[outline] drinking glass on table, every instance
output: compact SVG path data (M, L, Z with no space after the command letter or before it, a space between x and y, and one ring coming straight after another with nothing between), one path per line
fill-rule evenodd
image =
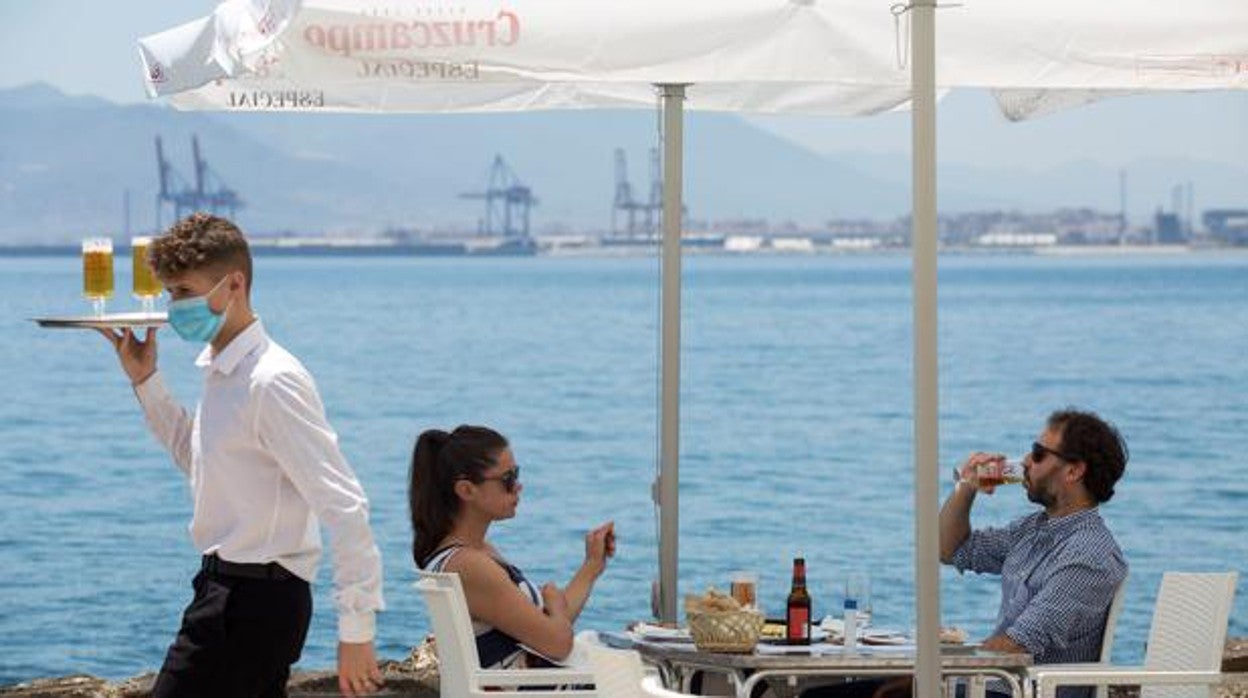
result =
M857 623L859 627L867 627L871 625L872 609L871 579L869 573L862 571L854 571L847 575L845 585L845 598L857 600Z
M148 252L151 242L151 237L131 237L132 276L133 280L132 291L134 297L140 300L143 313L153 313L155 308L155 300L162 291L162 287L148 261Z
M92 302L94 315L101 318L104 314L106 300L114 293L113 248L111 238L86 238L82 243L83 283L83 295Z
M730 595L744 608L757 608L757 585L758 577L757 573L748 571L735 571L731 574L730 589Z

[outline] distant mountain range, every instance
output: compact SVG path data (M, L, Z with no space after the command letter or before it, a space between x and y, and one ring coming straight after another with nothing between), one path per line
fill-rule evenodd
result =
M94 233L122 233L124 193L128 190L133 229L144 230L154 226L157 176L153 140L161 135L167 156L186 179L193 176L189 138L196 133L212 169L248 202L238 219L248 231L370 235L389 227L471 229L481 215L481 202L460 198L460 193L483 190L494 154L500 154L541 202L532 215L536 231L594 232L609 229L614 186L614 149L626 149L634 196L645 198L649 185L648 150L657 143L658 117L655 111L550 112L490 115L354 115L198 113L175 111L161 105L118 105L99 98L66 95L49 86L38 84L0 91L0 244L63 242ZM821 154L767 132L732 114L689 114L686 125L686 202L694 219L760 218L814 225L832 218L894 218L909 210L909 163L907 155ZM942 162L940 191L942 211L999 208L1038 210L1066 206L1091 206L1113 211L1118 206L1117 169L1090 162L1074 162L1049 170L969 168ZM1144 161L1127 164L1133 187L1165 191L1176 182L1197 181L1201 206L1244 206L1248 197L1248 168L1216 162ZM1152 204L1132 201L1136 214Z

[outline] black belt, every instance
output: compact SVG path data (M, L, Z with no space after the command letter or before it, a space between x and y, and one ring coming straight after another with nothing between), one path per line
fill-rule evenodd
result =
M275 562L265 564L253 563L235 563L224 560L213 554L203 556L201 570L206 573L219 576L225 576L274 581L283 581L293 578L293 574Z

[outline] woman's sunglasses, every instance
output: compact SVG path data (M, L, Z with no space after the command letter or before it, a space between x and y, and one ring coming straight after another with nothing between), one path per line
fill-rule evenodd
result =
M503 487L506 492L510 493L514 491L519 481L520 469L519 464L513 468L498 476L480 476L473 481L498 481Z

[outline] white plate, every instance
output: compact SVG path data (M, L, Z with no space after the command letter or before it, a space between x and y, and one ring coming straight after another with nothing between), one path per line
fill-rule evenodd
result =
M643 622L639 622L631 628L632 634L640 639L655 642L692 642L691 634L687 627L673 628Z
M862 644L879 646L888 645L904 645L914 643L911 639L904 634L898 631L878 630L869 630L863 632L859 639Z
M167 314L163 312L144 313L140 312L130 312L126 313L108 313L101 316L90 315L42 317L31 318L42 327L55 328L115 329L157 327L167 322Z

